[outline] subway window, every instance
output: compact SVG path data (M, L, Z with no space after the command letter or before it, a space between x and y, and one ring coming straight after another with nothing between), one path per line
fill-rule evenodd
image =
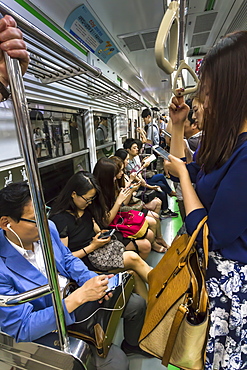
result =
M81 113L74 111L64 111L59 107L43 107L38 106L38 108L30 108L30 116L33 132L33 137L35 146L35 150L38 161L41 161L63 156L85 149L85 136L83 127Z
M98 159L105 156L107 157L113 154L115 149L113 122L113 117L112 115L102 114L101 113L97 114L95 113L93 117L94 119L94 128L96 147L96 151L97 159Z

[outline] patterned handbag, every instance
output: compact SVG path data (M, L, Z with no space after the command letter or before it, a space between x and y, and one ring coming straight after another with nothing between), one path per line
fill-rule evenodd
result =
M114 228L120 232L122 233L123 237L136 239L139 238L143 238L145 235L148 229L148 223L143 212L132 210L131 210L127 212L118 212L111 224L110 223L109 227Z
M112 239L112 240L103 246L97 249L88 255L88 258L95 269L97 269L101 271L108 271L117 268L123 268L124 266L123 255L124 250L125 252L125 247L123 243L122 242L118 240L113 238L114 236L113 234Z

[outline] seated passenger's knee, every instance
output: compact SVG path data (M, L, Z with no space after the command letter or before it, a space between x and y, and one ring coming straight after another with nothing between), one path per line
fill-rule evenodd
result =
M138 248L140 252L145 253L149 253L151 250L151 243L148 241L150 240L144 239L143 240L139 240L138 243Z
M134 264L134 265L140 261L142 261L142 260L138 254L133 251L129 251L128 256L130 262Z

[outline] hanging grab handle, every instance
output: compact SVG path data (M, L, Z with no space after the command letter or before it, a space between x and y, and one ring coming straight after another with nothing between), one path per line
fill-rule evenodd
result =
M181 86L177 86L177 82L180 75L183 69L185 69L190 73L194 80L195 84L195 86L194 87L184 88L184 90L183 92L179 92L179 96L183 96L184 95L193 93L198 89L198 85L199 81L197 76L196 74L191 67L188 64L187 65L183 59L180 63L179 67L174 78L172 90L175 95L177 95L176 90L176 89Z
M161 23L156 40L155 47L155 53L156 61L158 65L165 73L170 74L174 71L176 65L178 52L178 30L179 26L178 13L178 1L172 1L169 5L169 7L166 12ZM169 49L169 61L165 56L165 45L170 32Z

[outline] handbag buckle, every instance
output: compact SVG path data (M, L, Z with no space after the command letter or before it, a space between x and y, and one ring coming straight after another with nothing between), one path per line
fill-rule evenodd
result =
M185 308L187 313L189 312L189 307L192 306L193 302L193 299L190 297L188 297L186 302L180 305Z

